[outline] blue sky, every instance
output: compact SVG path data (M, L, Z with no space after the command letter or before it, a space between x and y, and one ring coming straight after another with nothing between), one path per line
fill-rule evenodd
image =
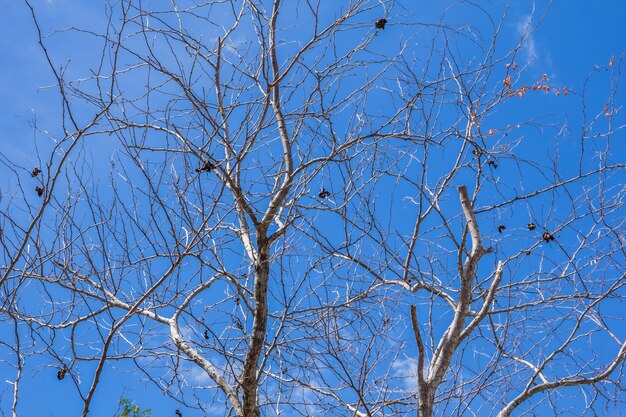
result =
M626 32L622 27L626 19L626 3L620 0L604 1L557 0L551 5L540 26L532 33L516 62L526 68L523 76L526 83L532 84L546 74L551 85L567 89L571 93L566 97L529 96L526 100L508 104L503 111L516 112L522 120L525 115L547 115L547 120L566 122L569 128L565 135L580 135L582 94L585 81L591 76L586 98L590 112L601 112L609 90L607 65L613 57L618 58L626 51ZM3 128L0 134L0 152L26 168L40 164L37 153L44 155L51 145L47 136L58 136L59 100L54 88L46 88L54 82L37 42L35 29L27 7L19 0L5 0L0 18L0 52L3 59L0 68L0 114ZM31 400L22 402L22 415L58 417L77 414L81 404L71 399L71 381L56 382L56 369L43 365L25 381L22 396ZM111 417L121 395L135 400L142 408L152 408L154 417L171 416L178 405L156 392L151 386L132 377L132 366L128 366L130 374L110 372L92 407L94 416ZM104 4L101 0L33 0L44 33L73 26L88 27L97 31L105 27ZM445 10L449 24L487 25L486 17L476 9L469 15L466 7L458 8L455 1L438 2L412 1L391 10L388 15L389 25L384 35L408 36L402 26L394 26L394 22L408 19L423 22L436 22ZM71 61L68 77L78 76L97 62L97 50L80 37L61 34L49 45L54 62ZM514 0L503 28L504 50L521 36L529 23L534 24L547 4L543 1L531 2ZM616 139L610 157L623 162L626 149L625 141ZM5 196L17 187L12 176L0 176L0 189ZM537 131L537 140L547 140L558 135L558 132ZM499 10L499 1L479 2L486 10ZM617 103L623 103L625 91L622 84L617 91ZM201 416L198 412L184 410L184 417ZM1 380L12 378L3 367L0 373ZM0 389L3 402L9 394L5 386ZM105 144L95 152L111 151ZM563 146L562 157L567 158L567 147ZM491 233L500 221L493 220ZM35 132L32 125L35 121L39 131ZM624 116L613 118L617 124ZM196 375L198 382L203 377Z

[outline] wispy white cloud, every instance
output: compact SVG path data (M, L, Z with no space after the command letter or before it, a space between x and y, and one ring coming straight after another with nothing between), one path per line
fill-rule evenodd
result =
M194 364L191 364L189 371L189 382L195 386L204 386L208 385L212 383L211 379L205 370Z
M537 61L540 57L536 41L533 32L534 28L532 20L532 13L521 18L516 25L516 33L520 36L522 43L521 51L522 57L526 64L531 64Z
M412 357L407 357L403 359L398 359L393 363L392 368L394 376L401 379L405 388L411 392L417 392L418 387L417 382L417 359Z

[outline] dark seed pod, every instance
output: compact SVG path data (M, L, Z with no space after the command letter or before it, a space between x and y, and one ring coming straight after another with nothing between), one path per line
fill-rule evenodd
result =
M322 190L318 195L319 197L324 199L329 197L331 193L324 189L322 189Z
M200 173L205 172L210 172L217 167L212 163L209 161L200 167L196 168L196 172Z
M36 186L35 189L36 192L39 197L42 197L44 193L45 189L44 187Z
M41 169L38 167L36 167L32 170L31 175L32 177L36 177L41 173Z
M546 231L546 232L543 233L542 239L546 242L548 243L555 240L554 236L550 233Z
M501 232L506 229L506 226L502 224L500 224L497 229L499 233L503 233Z
M536 229L536 225L535 224L531 222L530 224L529 222L527 226L530 231L532 231Z
M378 29L385 29L385 24L386 26L387 20L383 18L375 22L375 28Z

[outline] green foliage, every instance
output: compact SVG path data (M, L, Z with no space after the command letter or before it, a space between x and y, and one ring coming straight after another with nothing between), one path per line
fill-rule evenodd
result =
M152 410L150 409L141 410L139 406L133 404L135 402L125 398L120 399L118 411L119 409L122 412L115 417L152 417Z

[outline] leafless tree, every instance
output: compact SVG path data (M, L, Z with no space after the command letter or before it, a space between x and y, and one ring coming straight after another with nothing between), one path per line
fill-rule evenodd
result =
M522 52L535 27L531 25L512 43L506 28L508 5L493 11L462 4L484 20L467 27L418 21L403 1L251 1L247 0L146 2L125 0L108 3L104 29L78 26L47 36L45 18L26 0L60 99L60 124L37 149L36 164L2 155L2 169L15 185L3 192L0 213L2 256L0 271L2 330L3 365L11 371L10 400L0 405L18 416L22 375L53 365L58 378L71 380L86 417L109 369L128 370L183 405L207 413L249 417L265 415L427 416L499 416L543 414L599 415L623 400L625 262L624 157L613 153L615 136L623 134L618 91L622 57L607 62L607 72L590 75L589 88L606 88L602 107L585 91L555 85L523 64ZM563 117L531 113L535 102L581 101L582 130L577 138L565 128ZM98 59L61 65L51 50L61 36L71 36Z

